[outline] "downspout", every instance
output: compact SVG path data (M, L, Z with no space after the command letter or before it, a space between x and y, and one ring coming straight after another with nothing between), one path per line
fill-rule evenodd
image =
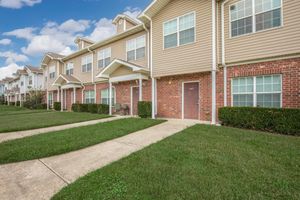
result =
M216 4L215 0L212 0L212 115L211 122L212 124L216 124L216 69L216 47Z
M222 61L224 80L224 107L228 106L227 105L227 70L225 54L225 25L224 20L225 22L224 15L225 15L224 10L224 8L225 4L230 0L226 0L222 2L221 9L221 30L222 50Z
M95 103L97 103L96 97L97 97L96 85L94 77L94 51L90 50L90 47L87 48L87 49L92 55L92 83L94 86L94 95Z
M84 104L84 94L85 90L85 86L82 82L82 88L83 86L82 93L82 104Z

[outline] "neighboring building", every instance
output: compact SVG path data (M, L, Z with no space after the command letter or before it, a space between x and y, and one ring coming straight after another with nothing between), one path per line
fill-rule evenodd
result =
M78 51L66 57L52 53L45 54L42 64L49 108L56 101L62 102L62 109L70 110L73 102L87 103L105 103L110 104L110 114L114 113L119 108L116 104L128 106L131 115L137 115L137 101L152 101L153 109L153 116L173 118L194 119L216 123L217 119L217 108L225 106L242 106L300 108L300 11L300 1L288 0L189 0L155 0L145 9L139 17L140 23L125 15L118 15L113 22L116 26L117 34L110 38L99 42L94 42L84 38L77 38Z
M4 81L0 81L0 96L3 96L5 91L5 85Z
M26 97L30 91L44 90L43 83L43 71L40 69L36 67L29 66L25 66L24 69L18 70L17 71L17 72L13 74L15 76L12 78L6 78L1 81L4 83L4 93L5 99L9 102L7 103L20 101L20 106L26 99Z

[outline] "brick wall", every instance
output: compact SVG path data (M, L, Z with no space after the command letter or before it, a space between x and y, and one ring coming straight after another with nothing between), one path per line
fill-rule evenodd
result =
M228 106L232 105L231 104L231 79L234 78L239 77L256 76L263 75L282 74L282 104L284 108L300 108L300 58L296 58L294 59L289 59L274 61L251 64L229 67L227 69L227 98ZM217 106L220 107L224 106L223 101L223 68L217 74Z

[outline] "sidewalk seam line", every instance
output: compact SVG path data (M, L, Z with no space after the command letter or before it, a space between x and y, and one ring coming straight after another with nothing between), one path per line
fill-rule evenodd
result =
M68 185L71 183L59 174L53 169L40 159L37 160L39 161L47 168L54 174L64 182Z

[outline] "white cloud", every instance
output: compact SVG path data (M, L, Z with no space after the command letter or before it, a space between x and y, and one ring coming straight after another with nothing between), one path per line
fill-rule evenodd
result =
M22 66L20 66L15 63L12 63L7 66L0 67L0 80L4 79L6 77L11 77L13 73L15 73L18 69L22 69Z
M14 52L8 51L4 52L0 52L0 57L6 58L6 59L5 63L8 64L19 62L25 62L29 61L28 57L22 54L18 54Z
M10 8L15 9L19 9L23 7L24 6L32 6L34 5L42 2L42 0L0 0L0 7Z
M12 31L3 33L3 35L8 36L14 36L21 39L31 40L34 36L34 34L35 36L34 31L37 29L32 27L26 27L28 28L16 29Z
M1 40L0 41L0 45L7 45L11 44L11 40L9 39L3 39Z
M66 32L73 33L82 32L89 28L90 26L90 21L88 20L80 20L76 21L72 19L70 19L63 23L59 26L59 30Z
M115 34L116 30L115 26L112 24L112 20L111 19L103 18L96 23L95 24L95 28L88 38L94 41L100 41L109 37Z
M138 15L143 11L139 8L137 7L132 7L128 6L130 7L126 7L124 13L124 14L129 16L134 19L139 20L137 19Z

